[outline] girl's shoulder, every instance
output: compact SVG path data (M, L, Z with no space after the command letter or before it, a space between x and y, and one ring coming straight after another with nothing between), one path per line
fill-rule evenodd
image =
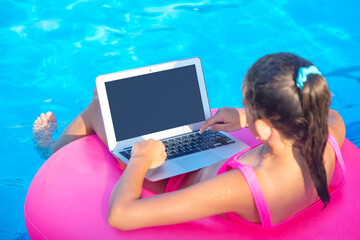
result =
M255 169L259 168L259 165L260 167L262 161L261 150L263 146L263 144L257 144L257 145L250 147L249 148L244 150L240 156L239 155L235 162L238 162L239 166L246 165L253 167Z
M345 138L346 131L344 122L342 118L338 112L330 109L329 114L329 118L328 122L329 128L329 133L334 136L337 142L339 147L341 148Z

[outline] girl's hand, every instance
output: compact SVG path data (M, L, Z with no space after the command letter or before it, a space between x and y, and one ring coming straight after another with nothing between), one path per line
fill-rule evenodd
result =
M224 107L226 108L220 108L213 117L210 118L205 121L199 132L201 134L207 129L215 131L224 131L228 132L235 131L247 126L246 121L245 109L239 109L228 107Z
M161 141L157 141L153 139L149 140L136 143L135 143L132 149L131 155L131 159L134 161L135 159L139 160L144 161L148 164L149 168L155 168L163 164L166 158L167 158L167 154L165 150L165 146Z

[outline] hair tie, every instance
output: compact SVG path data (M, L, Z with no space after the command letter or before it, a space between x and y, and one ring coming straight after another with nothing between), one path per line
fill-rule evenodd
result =
M305 82L307 81L307 76L310 74L317 74L321 75L321 72L314 66L311 66L307 67L303 67L298 70L298 76L296 80L296 84L298 88L302 90Z

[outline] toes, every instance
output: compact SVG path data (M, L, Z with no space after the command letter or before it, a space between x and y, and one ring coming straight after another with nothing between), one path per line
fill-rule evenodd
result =
M45 115L47 119L48 121L50 117L51 117L52 113L52 111L51 113L50 111L45 114Z
M40 118L41 116L42 123L46 123L47 121L46 115L43 113L41 113Z
M41 128L47 125L48 121L46 115L44 113L40 113L42 114L34 121L34 127L36 126L37 128Z
M43 137L39 135L42 135L46 133L44 132L53 132L51 133L52 135L54 131L55 132L58 126L56 123L56 118L53 113L49 111L45 114L46 113L41 113L39 117L34 121L33 128L33 133L35 138Z
M37 125L40 125L42 121L40 117L38 117L35 121L34 123Z
M54 114L53 113L49 111L49 112L46 113L46 117L48 122L55 123L56 122L56 118Z

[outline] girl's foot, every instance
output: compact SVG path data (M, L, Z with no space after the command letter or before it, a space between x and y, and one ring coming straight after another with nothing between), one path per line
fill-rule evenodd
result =
M33 127L33 135L36 149L38 151L42 158L46 158L50 156L51 155L50 150L50 146L52 145L53 141L53 133L55 132L58 125L56 123L56 118L52 112L47 112L46 114L42 113L34 122Z

